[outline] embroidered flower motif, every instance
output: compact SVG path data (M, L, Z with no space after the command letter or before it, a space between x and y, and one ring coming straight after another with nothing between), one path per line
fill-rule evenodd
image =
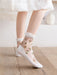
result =
M22 41L22 45L24 48L25 50L26 55L27 54L31 51L32 47L32 40L34 39L30 38L27 37L23 39L25 40Z

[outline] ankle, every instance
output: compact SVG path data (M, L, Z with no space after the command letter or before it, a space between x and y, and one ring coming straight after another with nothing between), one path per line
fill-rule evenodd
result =
M32 39L34 38L25 36L24 40L26 41L29 40L27 41L32 42L34 40Z
M23 41L22 40L21 46L23 46L25 50L29 50L30 49L31 50L33 38L31 37L27 37L26 35Z
M17 49L23 40L23 38L18 38L16 39L17 41Z
M20 43L21 42L17 42L17 49L19 47Z

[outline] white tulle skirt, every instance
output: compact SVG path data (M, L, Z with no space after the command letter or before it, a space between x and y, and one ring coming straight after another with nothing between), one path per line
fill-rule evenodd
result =
M35 10L46 9L50 10L54 10L54 7L52 3L52 0L12 0L12 10L17 11L29 11L33 10L31 11Z

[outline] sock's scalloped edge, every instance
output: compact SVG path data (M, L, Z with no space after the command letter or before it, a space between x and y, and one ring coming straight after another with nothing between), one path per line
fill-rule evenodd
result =
M25 36L35 38L35 35L29 32L26 32L24 37L20 38L17 38L16 41L19 42L17 41L22 42Z
M26 31L25 36L35 38L35 35L29 32L27 32Z
M19 42L17 41L22 42L24 38L17 38L16 41Z

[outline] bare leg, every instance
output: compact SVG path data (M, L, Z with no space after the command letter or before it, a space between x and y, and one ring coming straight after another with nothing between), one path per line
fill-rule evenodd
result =
M22 38L24 36L25 28L25 23L27 15L27 12L18 12L17 17L17 22L16 26L17 38ZM17 42L17 48L19 46L19 42Z
M37 32L38 28L41 23L42 19L43 18L45 13L47 10L45 10L41 9L43 10L34 11L32 14L29 24L27 32L29 32L33 34L35 34Z
M22 41L21 46L23 46L20 48L25 49L22 52L21 49L19 50L21 52L21 54L23 54L24 56L26 56L27 59L36 67L41 68L44 66L38 62L33 53L33 50L32 50L33 33L35 35L36 31L38 30L38 28L46 11L46 10L39 10L39 11L35 11L32 13L31 19L30 19L29 26L28 26L28 29L27 32L26 32L27 34L25 34L24 40ZM23 35L21 31L19 35L21 34ZM23 27L21 27L21 30ZM25 50L25 53L24 53ZM19 28L18 29L19 29ZM23 31L23 30L22 30ZM19 37L19 36L18 36ZM21 36L22 37L22 36ZM22 47L23 47L23 48ZM23 53L24 53L24 54Z

